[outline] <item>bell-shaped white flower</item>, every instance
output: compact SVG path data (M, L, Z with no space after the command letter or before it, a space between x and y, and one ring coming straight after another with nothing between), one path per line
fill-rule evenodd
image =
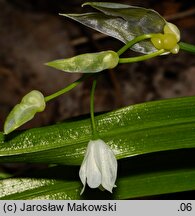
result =
M88 145L83 162L82 161L81 167L79 173L80 178L84 186L81 192L81 194L82 194L85 188L86 183L92 188L96 188L100 186L100 185L105 189L112 193L113 186L114 187L116 187L115 184L116 179L117 175L117 161L113 152L110 148L103 140L99 139L97 140L93 140L88 143Z

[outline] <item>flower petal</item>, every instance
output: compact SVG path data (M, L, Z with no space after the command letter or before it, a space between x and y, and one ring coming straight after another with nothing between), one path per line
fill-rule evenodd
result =
M102 140L98 140L98 145L96 145L96 156L97 154L96 161L97 163L99 168L102 175L102 183L101 183L104 188L109 191L112 192L112 188L115 187L115 183L117 175L117 161L113 152L112 151L106 143Z
M100 171L99 167L97 166L96 159L97 152L95 151L96 149L95 147L98 145L96 141L90 141L88 145L89 150L89 154L87 160L88 160L87 165L87 182L90 188L95 188L100 186L102 177Z
M101 175L100 171L97 166L95 160L95 155L94 146L96 146L96 144L94 141L90 141L88 144L88 146L85 154L84 159L81 165L79 172L79 176L84 186L81 192L81 194L82 194L85 188L86 182L88 183L89 187L94 188L99 187L99 186L101 183Z
M81 167L79 173L80 178L84 186L81 192L81 195L85 189L86 181L89 186L89 187L94 188L98 187L101 185L107 190L111 192L112 193L113 186L114 188L117 175L117 161L114 154L110 148L103 140L99 139L97 140L93 140L88 143L88 145L84 159L81 165Z
M84 160L81 165L79 172L79 176L81 180L81 181L83 184L84 186L86 184L86 180L87 176L86 175L87 165L86 160Z

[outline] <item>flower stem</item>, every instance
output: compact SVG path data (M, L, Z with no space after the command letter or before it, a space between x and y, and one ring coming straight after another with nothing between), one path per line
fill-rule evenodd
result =
M90 113L91 117L92 131L94 139L95 139L96 135L97 137L96 133L97 134L95 121L94 114L94 98L95 90L97 82L97 81L95 78L93 81L90 97Z
M182 42L180 42L179 45L181 50L187 51L188 52L195 53L195 45L190 44Z
M135 44L143 40L149 39L153 37L155 35L153 34L143 34L145 35L141 35L137 37L132 40L131 39L128 43L127 41L127 44L122 47L117 53L119 56L122 54L131 47Z
M159 50L155 52L149 54L136 57L126 58L121 58L119 59L119 63L130 63L142 61L158 56L164 53L165 51L166 50L162 49L160 50Z
M78 85L84 80L90 77L91 76L93 75L91 74L84 74L83 76L69 85L62 89L58 91L51 95L45 97L45 102L47 102L67 92L74 88Z

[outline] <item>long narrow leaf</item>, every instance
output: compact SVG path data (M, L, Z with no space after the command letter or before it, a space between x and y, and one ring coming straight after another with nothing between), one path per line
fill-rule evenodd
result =
M195 97L185 97L187 98L170 99L140 104L131 106L101 115L95 118L99 135L112 149L118 159L143 154L168 150L188 148L195 148ZM37 128L19 132L14 132L9 135L0 134L0 162L27 162L63 164L76 165L80 164L83 159L87 144L92 137L91 123L89 118L84 120L61 123L52 126Z
M75 199L126 199L158 195L178 192L195 190L195 167L192 166L195 162L190 166L188 162L188 167L182 167L182 161L177 163L179 164L173 168L170 167L171 159L174 155L173 153L170 157L164 159L164 164L159 167L159 160L157 161L154 156L148 157L150 159L139 158L135 160L126 161L126 165L125 163L120 164L120 171L125 170L126 175L119 173L118 179L116 183L118 187L113 190L113 194L105 191L103 192L98 189L91 189L87 188L82 196L80 194L82 188L82 184L78 179L78 168L56 167L47 169L31 176L32 177L13 178L0 180L0 199ZM135 164L139 159L141 166ZM69 174L71 168L73 170L71 175ZM179 158L175 158L176 161L179 161ZM151 161L155 159L155 163ZM132 169L133 165L136 167Z

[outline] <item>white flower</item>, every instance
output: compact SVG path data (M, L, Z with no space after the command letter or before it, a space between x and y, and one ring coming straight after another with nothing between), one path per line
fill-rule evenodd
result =
M100 186L101 185L105 189L112 193L112 188L117 186L115 186L115 184L117 173L117 161L114 154L110 148L103 140L99 139L97 140L93 140L88 143L87 151L86 151L84 159L81 165L81 167L79 173L80 178L84 186L81 192L81 194L82 194L85 188L86 183L92 188L96 188Z

